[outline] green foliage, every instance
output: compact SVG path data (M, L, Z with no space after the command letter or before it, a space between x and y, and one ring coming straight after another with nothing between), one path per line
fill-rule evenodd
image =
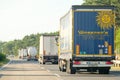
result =
M5 60L6 59L6 55L1 53L0 54L0 62Z
M9 59L6 58L5 54L1 54L0 52L0 67L9 62Z
M84 5L110 5L111 4L111 0L84 0L85 4L84 2Z
M116 26L119 27L120 27L120 0L84 0L83 6L84 5L105 5L105 6L109 5L113 5L117 8L115 8L116 18Z
M120 48L120 29L119 27L116 31L116 39L115 37L116 41L115 39L116 47L116 48Z
M17 40L6 42L0 42L0 53L9 54L7 55L13 54L14 55L18 55L18 49L27 48L25 47L31 46L35 46L37 49L38 51L39 47L39 39L40 35L44 34L51 35L57 35L60 33L56 32L52 32L50 33L44 33L38 34L40 33L36 34L27 35L21 40Z
M1 54L3 49L2 46L4 43L0 41L0 52Z
M115 40L115 50L116 54L120 54L120 27L116 29L116 33Z

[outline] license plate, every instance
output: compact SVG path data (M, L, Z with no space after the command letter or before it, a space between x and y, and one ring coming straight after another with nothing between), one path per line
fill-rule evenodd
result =
M98 62L88 62L88 66L91 67L97 67L98 66Z

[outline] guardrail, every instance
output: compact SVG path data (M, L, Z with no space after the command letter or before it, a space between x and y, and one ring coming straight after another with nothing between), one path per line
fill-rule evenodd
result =
M115 67L120 67L120 60L113 60L114 66Z

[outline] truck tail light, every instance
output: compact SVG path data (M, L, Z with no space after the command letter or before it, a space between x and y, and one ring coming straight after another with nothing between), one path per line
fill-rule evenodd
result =
M81 64L80 61L73 61L73 64L77 65Z
M107 61L106 64L113 64L113 62Z
M108 55L112 55L112 46L110 44L108 47Z
M76 55L79 55L80 53L80 45L77 44L76 47Z

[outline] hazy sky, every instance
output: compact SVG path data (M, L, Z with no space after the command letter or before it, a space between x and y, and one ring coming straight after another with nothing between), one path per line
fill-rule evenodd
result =
M58 31L59 29L59 21L60 17L61 17L70 9L71 5L79 5L83 3L83 0L0 0L0 41L10 41L16 39L22 39L24 36L32 34L42 33L47 32L51 32Z

